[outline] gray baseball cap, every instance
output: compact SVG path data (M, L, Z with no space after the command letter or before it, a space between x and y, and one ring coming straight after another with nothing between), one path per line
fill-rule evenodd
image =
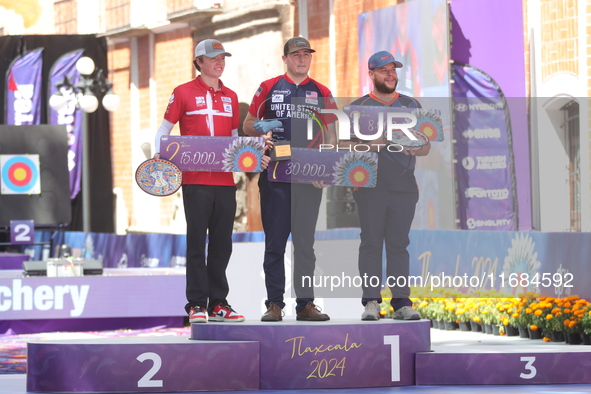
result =
M233 56L228 52L226 52L222 44L218 40L212 39L207 39L198 43L195 49L195 57L201 56L203 55L207 57L213 58L220 54L224 54L227 56Z

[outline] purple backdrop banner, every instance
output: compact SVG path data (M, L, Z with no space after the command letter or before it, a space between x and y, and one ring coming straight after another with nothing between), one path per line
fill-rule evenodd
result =
M443 132L446 136L442 142L433 145L429 155L417 159L415 175L421 196L417 204L413 228L422 229L456 229L454 211L456 206L452 163L453 151L451 133L451 104L447 99L451 97L450 86L450 59L448 2L444 0L415 0L403 2L389 2L398 4L358 15L358 31L359 95L368 94L374 87L368 73L368 60L372 54L384 50L388 51L404 66L397 70L398 79L397 92L417 98L424 108L440 110Z
M516 40L515 37L523 37L523 7L521 2L510 0L478 1L467 0L454 0L450 7L450 20L452 27L453 45L451 49L451 60L475 67L487 74L499 87L507 99L507 109L512 127L513 153L514 157L517 201L519 209L516 214L519 223L515 230L531 230L531 199L529 134L526 102L524 45L523 40ZM498 23L503 20L503 29L498 29Z
M0 320L68 319L73 318L117 318L177 316L186 314L182 306L186 303L184 269L157 275L146 275L144 271L133 275L108 276L56 277L0 278Z
M457 162L455 168L458 195L457 216L460 229L479 230L517 230L517 202L515 190L515 178L512 148L511 125L507 102L490 77L481 71L469 66L454 64L452 91L454 98L454 133Z
M41 116L41 75L43 59L42 56L43 48L38 48L19 57L14 60L8 70L6 81L6 124L11 125L36 125L40 124Z
M49 97L59 91L66 99L65 105L61 108L55 110L48 106L49 119L50 124L59 125L65 125L67 129L69 151L68 154L68 166L70 173L70 198L74 199L80 190L82 166L82 125L83 117L82 110L77 107L77 101L73 89L62 86L58 88L58 86L67 80L73 85L77 85L80 75L75 66L78 59L82 58L83 50L81 49L67 53L58 59L54 64L50 72L49 88Z

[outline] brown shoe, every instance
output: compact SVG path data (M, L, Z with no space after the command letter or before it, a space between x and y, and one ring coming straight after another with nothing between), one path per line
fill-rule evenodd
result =
M278 305L273 302L270 302L267 310L263 315L261 319L261 321L282 321L283 311Z
M331 319L327 314L321 313L321 309L311 301L306 306L304 309L296 314L296 320L303 321L326 321Z

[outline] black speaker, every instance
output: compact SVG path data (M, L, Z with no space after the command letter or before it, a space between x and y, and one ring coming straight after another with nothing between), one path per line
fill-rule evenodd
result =
M47 272L46 261L23 261L22 265L23 267L23 272L25 276L46 276Z
M97 260L85 260L83 263L83 272L84 276L97 275L102 275L103 273L103 266L101 261Z

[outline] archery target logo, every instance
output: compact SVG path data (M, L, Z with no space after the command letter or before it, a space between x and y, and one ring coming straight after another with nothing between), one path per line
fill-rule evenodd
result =
M1 183L1 194L38 194L41 192L40 187L40 182L39 155L35 154L29 155L0 155Z

